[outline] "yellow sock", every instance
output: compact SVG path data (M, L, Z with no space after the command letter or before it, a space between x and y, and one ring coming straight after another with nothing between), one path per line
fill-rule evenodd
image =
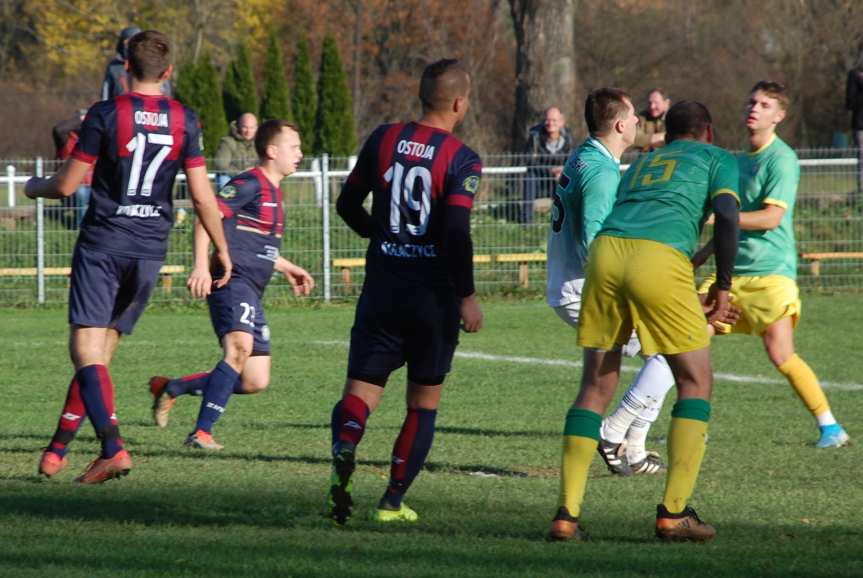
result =
M598 446L598 441L587 437L563 435L563 444L559 506L565 506L571 516L578 517L585 493L589 468Z
M589 468L597 449L602 418L599 414L586 409L576 408L571 408L566 417L563 440L559 506L566 507L571 516L578 517L585 493Z
M677 402L674 407L668 441L669 467L663 501L664 506L671 513L679 513L684 510L694 489L705 451L705 444L710 408L709 402L701 399L684 399Z
M809 411L816 417L830 410L830 406L815 374L808 364L795 354L778 367L779 372L786 378Z

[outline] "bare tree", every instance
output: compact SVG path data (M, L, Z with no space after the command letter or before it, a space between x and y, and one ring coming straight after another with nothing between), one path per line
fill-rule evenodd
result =
M515 109L512 131L513 147L517 148L522 146L531 124L536 122L544 108L553 105L558 106L567 118L569 126L579 132L582 128L581 116L575 114L579 100L575 61L574 32L575 0L509 0L516 40L516 76Z

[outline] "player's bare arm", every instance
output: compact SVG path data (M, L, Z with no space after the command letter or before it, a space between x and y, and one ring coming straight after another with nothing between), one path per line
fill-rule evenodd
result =
M61 167L57 173L50 178L38 177L33 177L27 181L25 188L25 194L28 198L35 199L39 197L50 199L60 199L71 196L79 187L90 169L91 165L76 159L68 159Z
M290 284L296 296L309 296L315 286L314 278L304 269L281 256L279 256L276 261L274 266L275 270L284 275Z
M204 298L210 294L212 287L212 276L210 272L208 253L209 255L210 239L200 219L196 219L194 227L193 244L194 266L186 285L192 296L197 299Z
M216 256L222 264L225 272L222 278L216 281L216 287L221 287L227 284L231 276L232 264L222 224L222 217L220 212L208 178L205 166L187 168L185 172L189 188L197 215L203 226L216 248Z
M786 209L778 205L770 204L765 204L763 209L755 211L740 212L740 229L745 230L773 230L779 226L786 211Z

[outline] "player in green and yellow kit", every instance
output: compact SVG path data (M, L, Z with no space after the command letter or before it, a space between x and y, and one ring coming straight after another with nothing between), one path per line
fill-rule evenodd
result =
M644 156L623 175L614 207L590 248L577 343L584 348L584 367L580 391L565 420L559 507L549 534L554 541L579 538L578 518L586 487L588 470L600 438L601 418L612 398L620 377L621 350L635 328L645 356L662 352L673 372L678 390L668 441L669 467L663 502L657 506L656 534L660 539L705 541L715 536L715 529L701 521L687 503L693 491L704 452L712 382L705 315L695 290L691 261L701 229L711 211L716 215L715 241L718 276L706 299L710 323L724 316L729 308L732 269L737 250L738 196L738 170L734 157L709 143L713 140L712 120L706 107L698 102L686 101L675 104L666 114L667 147Z
M810 367L794 352L793 331L799 319L801 307L796 279L797 257L793 227L793 216L800 170L796 153L775 134L776 127L785 117L789 102L784 86L774 82L760 81L750 91L746 121L750 137L750 151L738 156L741 201L739 250L735 263L731 292L733 302L741 311L740 319L730 328L730 332L760 335L770 360L786 378L817 421L821 433L816 448L840 447L848 443L850 437L836 421L816 376ZM706 259L712 249L709 244L695 256L694 262L699 263ZM710 282L709 278L700 290L706 292Z

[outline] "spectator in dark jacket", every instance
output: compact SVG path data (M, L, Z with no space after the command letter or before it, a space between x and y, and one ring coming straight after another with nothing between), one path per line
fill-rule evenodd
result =
M856 67L849 70L846 85L846 108L852 113L851 118L851 127L854 145L858 150L858 192L863 192L863 55L862 53Z
M519 220L523 223L532 222L535 199L550 197L562 170L562 166L573 147L572 137L565 125L565 117L557 107L550 107L546 110L544 122L530 129L524 152L527 156L528 171L524 183L521 215Z
M101 92L101 100L107 100L128 92L130 85L130 77L125 65L127 55L126 51L129 40L136 34L142 31L139 27L129 26L120 32L117 42L115 55L107 66ZM165 96L172 97L172 89L170 81L164 81L161 86L162 92Z

